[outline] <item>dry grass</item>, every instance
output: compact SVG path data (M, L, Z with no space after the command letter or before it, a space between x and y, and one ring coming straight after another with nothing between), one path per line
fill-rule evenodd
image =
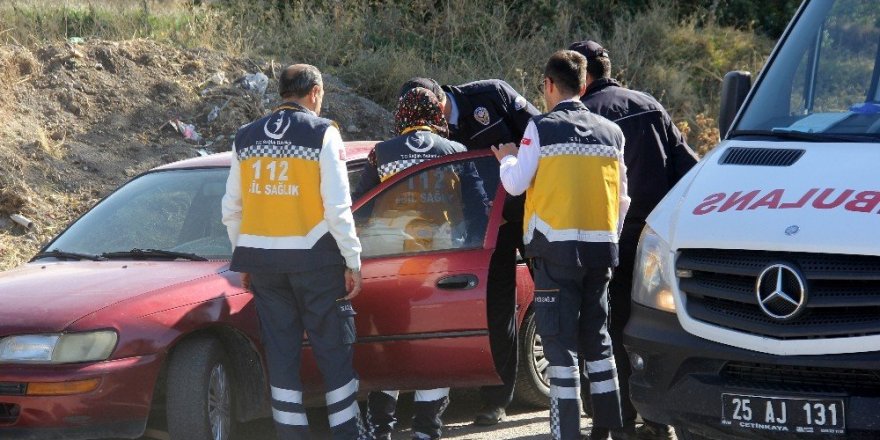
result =
M18 92L45 69L27 49L36 51L47 43L75 38L117 40L147 39L177 47L214 49L233 56L255 56L286 62L307 62L339 77L362 95L391 108L400 84L411 76L431 76L443 83L457 83L486 78L503 78L541 108L537 84L548 54L584 37L600 41L611 53L615 76L628 86L652 93L666 106L694 148L704 153L717 142L718 91L723 74L730 70L758 71L773 42L756 34L719 26L698 11L683 21L662 3L631 16L618 16L611 22L598 24L577 7L559 7L560 2L498 2L487 0L414 0L410 2L363 0L321 0L313 2L270 0L205 0L194 6L192 0L0 0L0 110L0 120L8 121ZM22 121L4 125L0 138L11 135L26 142L12 151L0 151L0 270L20 263L101 195L87 189L71 191L38 183L32 175L26 179L22 170L39 168L40 160L61 162L67 153L68 132ZM44 226L27 232L5 220L14 206ZM84 101L76 102L78 111L90 111L93 97L79 95ZM23 194L24 203L8 194ZM20 147L36 157L21 155Z

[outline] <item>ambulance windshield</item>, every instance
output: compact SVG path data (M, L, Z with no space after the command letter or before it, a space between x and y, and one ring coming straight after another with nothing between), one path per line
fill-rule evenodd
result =
M732 134L807 134L844 135L841 139L877 139L880 135L880 71L878 47L880 43L880 3L875 0L811 1L799 18L767 71L744 110L741 119Z

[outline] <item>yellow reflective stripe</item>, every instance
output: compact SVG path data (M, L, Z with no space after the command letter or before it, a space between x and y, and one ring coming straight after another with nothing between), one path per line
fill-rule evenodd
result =
M418 126L416 126L408 127L402 130L400 134L403 135L410 133L414 131L428 131L432 132L436 131L432 128L428 126L422 125Z

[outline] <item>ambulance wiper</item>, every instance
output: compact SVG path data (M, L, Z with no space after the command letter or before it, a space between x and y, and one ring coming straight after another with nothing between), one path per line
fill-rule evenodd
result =
M141 249L135 248L128 251L108 252L101 255L102 257L110 259L126 258L141 259L161 258L184 259L194 261L208 261L205 257L200 256L196 254L179 252L157 249Z
M33 261L44 258L70 259L98 261L105 260L106 258L96 255L74 252L69 252L57 249L41 252L34 256L31 261Z
M770 132L771 135L782 138L797 140L819 142L825 141L842 142L875 142L880 140L877 134L843 133L822 133L797 131L784 128L773 128Z

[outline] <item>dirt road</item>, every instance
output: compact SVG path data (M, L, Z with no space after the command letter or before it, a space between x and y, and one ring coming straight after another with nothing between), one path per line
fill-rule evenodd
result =
M472 422L473 414L480 408L480 400L477 390L470 389L452 390L451 403L444 416L445 424L444 439L469 440L500 440L504 439L535 440L549 438L549 411L515 406L509 409L507 419L499 425L492 427L473 426ZM238 440L276 440L271 419L263 419L245 424L239 431ZM397 415L401 421L393 435L393 440L409 440L411 435L410 429L412 413L412 393L403 393L401 398ZM315 440L330 439L326 419L326 412L322 409L314 409L308 414ZM150 435L139 440L168 440L167 434L151 430ZM583 424L587 424L590 419L584 419Z

